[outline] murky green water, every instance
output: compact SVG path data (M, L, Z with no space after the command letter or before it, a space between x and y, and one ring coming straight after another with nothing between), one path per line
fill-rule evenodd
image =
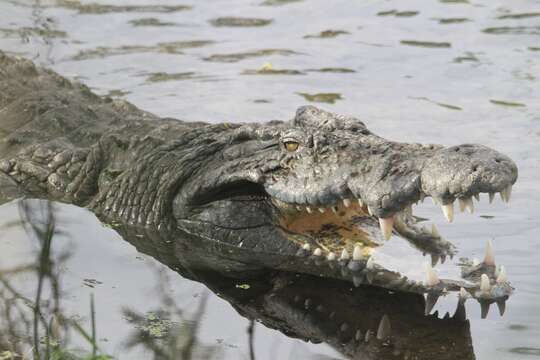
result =
M473 343L477 359L540 359L540 197L540 2L531 0L352 1L282 0L223 1L142 1L0 0L0 50L30 58L68 77L81 80L98 93L124 98L148 111L185 120L246 122L290 118L298 106L312 102L337 113L359 115L374 132L390 139L448 144L482 143L506 153L517 162L521 172L510 207L498 202L490 207L484 199L474 216L459 216L453 225L446 225L439 210L426 204L419 212L439 224L442 232L466 253L481 257L486 239L494 238L497 261L505 265L516 291L502 319L493 308L485 321L480 319L478 304L468 304ZM250 322L199 283L185 279L152 258L142 254L84 210L54 203L54 212L41 202L20 202L0 206L0 291L1 303L0 338L32 342L32 317L25 315L29 307L13 308L9 316L6 311L16 294L33 302L38 284L36 269L46 244L31 228L22 226L20 219L47 224L47 214L54 214L58 232L50 246L53 263L43 281L42 306L81 325L86 332L91 328L90 294L94 294L98 348L120 359L152 359L163 342L140 339L158 339L173 331L181 347L188 348L192 358L249 359ZM251 342L257 359L304 359L344 358L329 346L305 343L256 324ZM89 349L80 330L69 328L71 345ZM8 334L10 318L17 319L14 334Z

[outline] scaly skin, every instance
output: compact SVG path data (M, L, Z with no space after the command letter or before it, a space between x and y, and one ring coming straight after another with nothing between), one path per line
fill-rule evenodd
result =
M454 200L458 199L465 207L472 208L472 197L482 192L492 194L500 192L505 200L517 178L517 168L511 159L487 147L468 144L446 148L436 145L407 144L390 141L373 134L357 119L334 114L312 107L301 107L292 121L261 124L221 124L189 123L171 119L161 119L124 102L96 96L83 85L73 83L49 71L37 68L29 61L0 55L0 197L5 201L23 196L50 199L88 207L103 220L175 233L181 231L230 247L223 257L242 264L245 269L266 268L300 272L350 280L356 284L367 283L395 290L428 294L428 312L439 295L461 290L461 297L473 296L485 303L505 301L512 289L490 256L481 264L464 263L462 279L439 279L431 268L425 282L411 279L380 264L376 257L394 231L421 251L432 255L435 263L455 254L456 249L436 232L418 229L410 206L428 195L441 204L451 222Z

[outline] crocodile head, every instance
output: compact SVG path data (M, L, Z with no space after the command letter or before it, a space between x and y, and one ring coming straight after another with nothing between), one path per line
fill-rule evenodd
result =
M462 210L474 211L474 198L485 192L492 199L497 192L505 202L509 200L512 186L517 178L517 167L511 159L496 151L481 145L466 144L450 147L393 142L373 134L360 120L331 113L311 106L300 108L291 122L273 122L262 125L243 125L236 128L218 153L201 168L205 175L192 177L198 180L184 186L175 201L174 211L179 226L217 240L263 253L270 259L272 255L304 257L351 270L349 276L357 282L369 281L384 287L439 295L453 290L460 291L462 295L491 300L506 298L511 291L502 269L495 266L491 246L487 250L487 258L481 263L463 262L461 279L440 279L432 266L456 254L456 248L441 236L435 227L428 229L419 226L411 208L429 196L439 205L448 220L452 223L456 201ZM424 281L413 280L415 272L394 268L385 253L394 243L388 240L395 234L422 252L432 254L432 264L425 267ZM279 261L279 264L301 271L299 261ZM321 274L321 266L312 272Z

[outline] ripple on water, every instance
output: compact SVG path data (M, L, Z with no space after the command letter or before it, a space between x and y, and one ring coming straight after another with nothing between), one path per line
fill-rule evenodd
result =
M213 19L209 20L210 24L216 27L260 27L268 25L274 21L271 19L256 18L240 17L220 17Z
M194 40L188 41L165 42L147 46L139 45L128 45L117 47L98 47L94 49L86 50L82 50L69 59L78 61L99 58L103 58L111 56L153 52L173 54L183 54L182 49L203 47L214 43L213 41L207 40Z
M540 12L534 12L530 13L524 13L508 14L502 15L497 18L499 19L522 19L536 17L540 17Z
M483 29L482 32L487 34L504 35L540 35L540 26L505 26L501 27L491 27Z
M306 100L310 102L324 103L333 104L338 100L342 100L343 98L341 94L337 93L317 93L313 94L305 93L300 93L296 93L301 96Z
M263 49L259 50L245 52L225 54L214 54L207 57L203 58L203 60L213 62L217 62L232 63L240 61L249 58L278 55L281 56L297 55L301 54L293 50L283 49Z
M526 347L516 347L509 349L509 351L510 353L526 355L540 356L540 348Z
M305 39L312 38L334 38L340 35L345 35L350 34L349 32L342 30L324 30L317 34L313 34L307 35L304 36Z
M447 42L439 42L427 41L407 40L402 40L399 42L403 45L420 47L431 48L449 48L451 47L451 43Z
M405 17L413 17L419 14L419 11L404 11L392 10L388 10L386 11L382 11L377 13L377 16L386 16Z
M292 3L302 2L304 0L265 0L259 5L266 6L280 6Z
M511 107L526 107L526 104L511 101L503 100L489 99L490 103L497 105Z
M79 11L79 13L86 14L101 14L110 13L133 12L145 12L168 13L190 10L193 7L186 5L160 5L156 4L150 5L114 5L108 4L88 3L84 4L76 0L56 0L56 7L61 7Z
M163 22L160 20L156 18L139 18L141 19L136 19L129 21L130 24L136 27L159 27L176 26L181 25L173 22Z

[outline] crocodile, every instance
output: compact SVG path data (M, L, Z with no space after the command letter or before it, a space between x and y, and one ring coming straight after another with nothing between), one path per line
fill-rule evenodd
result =
M492 244L488 244L483 262L462 258L452 266L457 270L451 277L439 276L436 266L457 254L458 249L434 228L420 226L421 219L414 215L412 208L429 196L438 204L449 222L453 222L455 202L461 210L474 211L474 200L483 192L492 201L497 193L507 203L518 174L517 166L509 157L482 145L468 144L446 147L438 145L395 142L376 135L358 118L336 114L311 106L299 107L291 121L274 120L263 123L219 123L191 122L159 117L139 109L126 101L96 95L87 87L34 64L29 60L0 53L0 198L5 202L22 197L47 199L86 207L104 222L136 226L173 234L180 231L211 242L222 250L221 267L226 272L248 274L263 270L288 271L350 281L356 286L368 284L390 290L423 294L426 298L425 313L430 313L439 297L454 293L461 299L474 298L480 302L484 318L493 302L498 304L501 315L513 290L504 267L496 264ZM429 254L432 260L422 265L402 267L403 257L393 250L405 248L417 254Z

